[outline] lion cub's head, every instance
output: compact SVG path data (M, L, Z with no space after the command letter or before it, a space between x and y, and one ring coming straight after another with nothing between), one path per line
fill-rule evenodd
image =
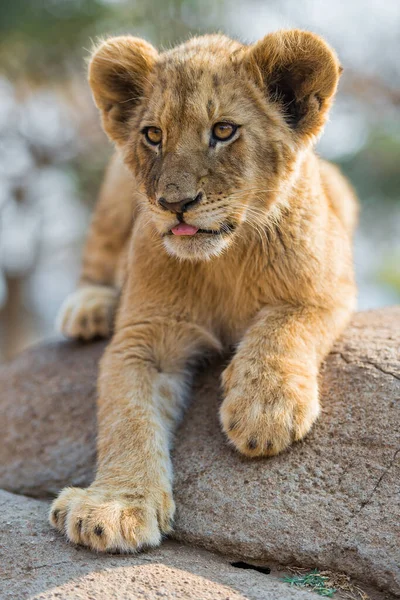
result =
M145 41L132 37L110 38L97 48L90 63L89 78L96 103L101 112L104 129L124 154L126 163L134 172L144 196L143 204L151 214L151 218L168 251L181 258L205 259L218 254L249 226L257 227L284 189L301 151L321 130L340 75L340 66L334 53L322 39L311 33L292 30L272 33L254 45L246 46L220 35L197 37L172 50L160 54Z

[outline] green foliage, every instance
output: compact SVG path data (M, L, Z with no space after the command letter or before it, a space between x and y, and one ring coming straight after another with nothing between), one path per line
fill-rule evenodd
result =
M83 71L82 57L88 54L87 48L91 45L90 40L109 34L136 33L159 45L170 45L185 38L190 34L201 33L208 29L205 20L206 16L218 14L220 1L203 0L200 4L197 0L119 0L118 2L109 0L1 0L0 5L0 62L8 74L15 78L26 73L32 78L40 80L64 78L67 72L71 72L71 66Z
M371 130L366 143L360 151L346 160L341 161L340 165L351 181L355 183L359 197L362 201L379 202L383 201L396 203L400 202L399 192L400 186L400 128L389 118L388 123L382 122Z
M377 275L377 278L379 282L392 288L392 289L400 294L400 271L399 267L400 263L400 254L395 255L390 257L385 257L385 260L382 266Z
M306 574L299 574L286 577L282 580L292 586L301 587L308 587L321 596L331 598L337 590L328 585L329 577L319 574L318 570L316 569Z

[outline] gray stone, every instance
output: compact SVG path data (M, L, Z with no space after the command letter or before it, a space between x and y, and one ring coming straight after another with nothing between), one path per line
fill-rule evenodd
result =
M53 342L27 350L13 361L0 366L0 412L2 416L2 436L0 442L0 488L37 497L56 494L67 482L76 485L84 485L92 479L94 473L95 457L96 413L95 409L97 365L105 346L104 341L90 344L66 342Z
M280 456L256 461L241 457L227 445L219 427L217 409L220 401L218 380L221 364L207 369L198 377L191 406L177 434L174 454L177 513L175 539L223 553L261 561L345 571L358 579L394 593L400 593L400 505L399 501L400 461L400 308L358 313L326 362L321 378L323 413L310 435ZM103 344L80 345L68 343L54 343L29 351L0 369L0 404L5 434L0 444L0 486L9 490L39 496L53 494L65 484L83 485L90 482L94 467L95 390L96 366Z
M228 559L213 555L206 551L189 548L168 540L159 548L134 556L112 555L101 555L67 544L60 535L49 529L47 522L48 503L21 497L5 492L0 492L0 596L2 600L48 600L52 599L85 600L128 600L132 599L157 600L161 598L180 600L312 600L317 597L311 592L292 588L280 580L282 574L277 572L266 575L250 570L240 570L232 567Z
M262 560L274 559L284 564L295 564L341 571L381 588L400 594L400 308L358 313L326 362L321 379L322 415L309 437L273 459L255 461L241 457L226 445L221 435L217 415L218 398L215 372L206 373L198 386L193 403L178 436L175 453L177 518L175 535L179 540L227 553L236 550L240 555Z

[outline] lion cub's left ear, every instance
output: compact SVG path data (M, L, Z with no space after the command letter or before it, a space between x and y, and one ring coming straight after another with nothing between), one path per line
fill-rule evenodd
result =
M247 51L245 58L246 66L259 83L266 89L269 100L279 105L289 126L299 135L313 136L319 133L326 120L327 115L342 69L334 51L322 38L312 33L299 30L283 30L268 35L258 42Z

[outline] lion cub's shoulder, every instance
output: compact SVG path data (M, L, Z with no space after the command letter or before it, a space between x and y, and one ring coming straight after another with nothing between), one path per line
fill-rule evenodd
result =
M359 210L359 206L355 191L346 177L341 172L337 166L323 159L319 159L320 174L322 186L329 204L331 208L343 225L348 233L352 234L356 226Z

